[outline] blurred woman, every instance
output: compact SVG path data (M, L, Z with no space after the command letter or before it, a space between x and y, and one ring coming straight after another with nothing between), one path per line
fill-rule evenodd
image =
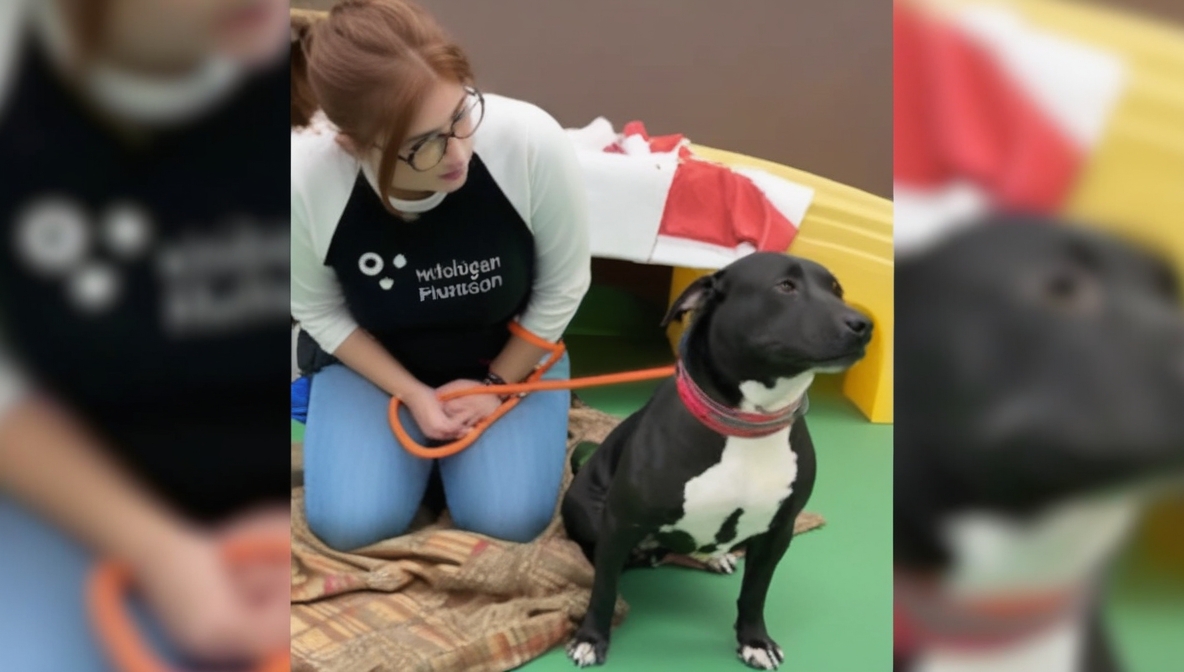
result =
M241 660L288 645L288 570L247 578L224 563L220 548L230 536L287 534L290 460L282 386L288 368L286 167L289 153L282 133L288 90L286 62L287 3L276 0L204 0L166 3L153 0L45 0L6 6L15 13L1 22L0 97L0 156L8 170L0 184L0 339L0 574L13 578L0 601L0 670L109 670L109 663L84 606L86 576L99 558L120 561L131 569L143 601L136 603L143 625L172 660Z

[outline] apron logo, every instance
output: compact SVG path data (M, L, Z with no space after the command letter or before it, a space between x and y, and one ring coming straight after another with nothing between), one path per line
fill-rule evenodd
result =
M282 319L289 311L289 236L285 227L266 227L251 218L232 219L223 227L186 232L167 244L156 240L152 219L147 211L131 201L117 201L93 217L82 204L57 194L36 200L17 215L14 233L17 257L32 274L61 283L67 300L80 314L101 315L116 309L125 293L124 266L143 260L151 261L156 272L162 329L176 336L222 332Z
M384 269L384 261L380 255L374 252L365 252L359 258L358 262L359 270L367 276L374 277L382 273ZM396 269L402 269L407 265L407 261L403 254L399 254L392 258L392 266ZM384 290L390 290L394 284L394 280L389 277L382 277L378 282L379 286Z
M143 257L147 252L152 236L151 222L142 209L131 203L116 203L100 215L97 227L83 208L72 200L62 197L48 197L34 203L17 216L15 247L20 258L30 270L41 277L62 280L67 299L79 310L90 313L104 312L117 304L123 290L122 279L113 263L96 257L100 249L122 261L131 262Z

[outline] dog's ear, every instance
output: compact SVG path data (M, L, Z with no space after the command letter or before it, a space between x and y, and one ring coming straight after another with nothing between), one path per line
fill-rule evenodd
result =
M668 313L659 325L664 328L674 321L680 319L685 313L695 311L702 307L710 296L718 290L723 271L721 270L713 274L704 276L691 283L673 303Z

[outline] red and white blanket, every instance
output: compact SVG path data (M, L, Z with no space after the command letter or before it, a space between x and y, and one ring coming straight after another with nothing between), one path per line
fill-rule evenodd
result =
M898 253L919 249L991 208L1050 214L1062 209L1124 90L1126 71L1124 62L1112 54L1029 24L1018 12L1002 6L970 6L940 14L928 12L911 3L897 1L894 12L894 159L895 243Z
M694 157L683 135L649 136L641 122L629 122L619 134L605 118L598 118L586 127L568 130L584 169L590 205L590 236L593 256L645 263L716 269L754 251L785 251L790 245L813 198L813 190L763 171L744 167L733 168Z

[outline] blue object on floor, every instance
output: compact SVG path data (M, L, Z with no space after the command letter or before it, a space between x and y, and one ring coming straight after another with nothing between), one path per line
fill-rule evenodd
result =
M291 383L291 417L295 420L302 423L306 422L310 392L311 376L302 376Z

